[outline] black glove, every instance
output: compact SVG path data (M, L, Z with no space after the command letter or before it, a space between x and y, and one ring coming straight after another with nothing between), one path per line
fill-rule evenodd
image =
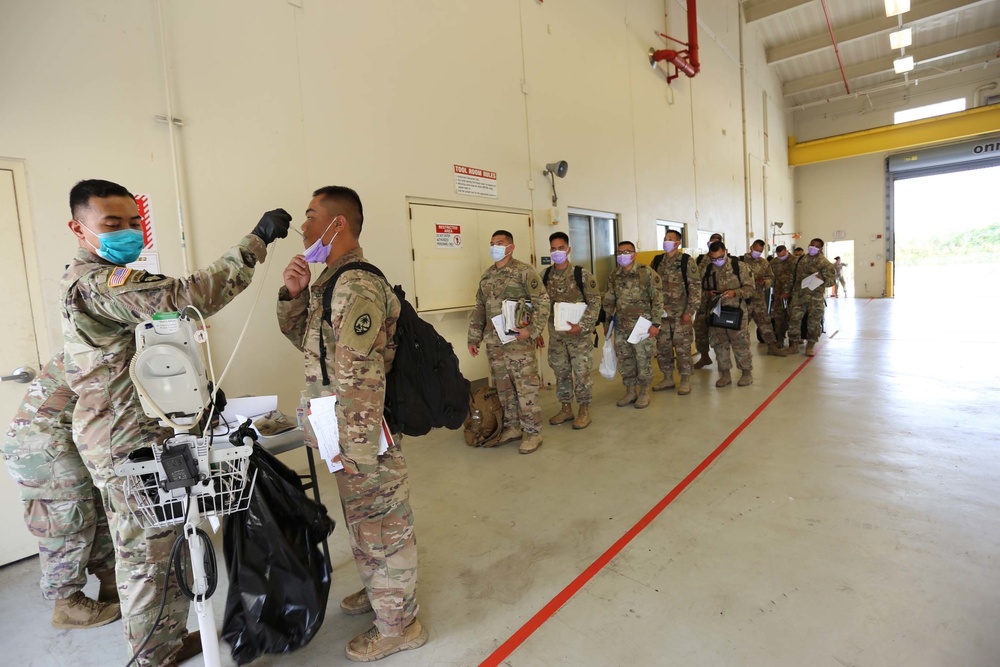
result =
M283 209L279 208L265 213L251 233L259 237L267 244L271 244L274 240L287 237L289 227L292 217Z

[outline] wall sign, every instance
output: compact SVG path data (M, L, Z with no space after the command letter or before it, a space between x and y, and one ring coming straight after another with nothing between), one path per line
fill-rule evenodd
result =
M137 194L135 198L141 218L142 229L144 240L144 249L150 251L156 250L156 241L154 229L154 225L149 196L146 194Z
M455 164L454 169L455 193L460 194L497 199L497 173L483 169Z
M462 245L461 225L435 224L436 247L446 249L459 249Z

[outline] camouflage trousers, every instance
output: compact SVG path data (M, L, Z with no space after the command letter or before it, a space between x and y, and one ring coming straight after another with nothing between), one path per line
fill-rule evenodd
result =
M730 355L730 350L735 358L737 368L743 371L752 371L752 358L746 313L744 310L743 322L740 330L732 330L719 327L710 327L710 334L712 347L715 352L719 371L729 371L732 367L732 359Z
M503 410L504 428L519 428L526 436L537 435L541 431L542 416L538 398L539 387L541 383L537 362L534 340L516 340L503 345L487 342L486 350L491 372Z
M700 355L705 356L709 355L710 344L710 340L708 320L708 315L710 311L707 301L703 299L701 305L694 318L693 322L696 346L696 350Z
M682 324L675 318L666 318L661 321L661 328L656 339L658 365L665 378L672 377L674 368L674 359L676 354L677 369L681 377L689 377L693 374L692 355L692 346L694 342L694 329L693 324Z
M618 364L618 371L625 387L631 387L637 385L650 385L652 381L652 361L656 356L656 339L649 337L637 344L629 343L627 339L635 326L636 322L631 320L616 320L613 338L613 342Z
M418 611L416 596L417 574L417 552L413 515L409 501L409 484L405 459L398 447L392 447L381 457L375 472L350 475L342 471L335 474L356 566L376 615L375 625L384 636L401 636Z
M10 475L19 486L24 508L24 519L27 529L39 540L40 586L45 599L67 598L84 588L88 572L92 574L114 569L114 551L102 501L72 440L60 441L55 438L41 437L28 439L23 445L15 448L4 447L3 452Z
M807 341L817 342L822 332L822 328L825 311L825 301L823 293L820 291L813 296L793 299L789 309L789 342L797 344L801 338L802 322L806 318L806 325Z
M753 299L748 306L749 314L756 324L759 331L765 343L770 345L776 343L777 341L771 322L771 317L767 310L766 302L762 299Z
M592 398L593 347L590 335L582 333L577 335L549 330L547 361L556 376L556 391L559 402L564 404L572 402L574 394L579 405L590 405Z
M133 516L126 503L123 478L115 476L113 467L127 461L127 451L111 453L110 446L98 447L80 447L80 454L103 498L116 558L116 577L122 614L123 628L130 656L140 647L152 628L158 612L166 576L169 556L175 540L181 533L180 526L144 529ZM180 593L175 576L171 576L162 618L136 662L141 667L156 667L170 662L186 635L189 601ZM141 439L133 448L141 446Z

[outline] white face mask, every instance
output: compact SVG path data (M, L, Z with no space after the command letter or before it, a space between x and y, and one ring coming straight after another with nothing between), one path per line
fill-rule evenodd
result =
M494 262L498 262L502 260L506 257L507 253L507 248L510 246L490 246L490 256Z

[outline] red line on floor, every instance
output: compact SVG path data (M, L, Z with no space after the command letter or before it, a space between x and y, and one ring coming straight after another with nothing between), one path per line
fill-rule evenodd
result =
M495 667L508 657L610 562L732 444L735 440L768 406L815 357L807 357L730 435L677 485L618 540L481 663L481 667Z

